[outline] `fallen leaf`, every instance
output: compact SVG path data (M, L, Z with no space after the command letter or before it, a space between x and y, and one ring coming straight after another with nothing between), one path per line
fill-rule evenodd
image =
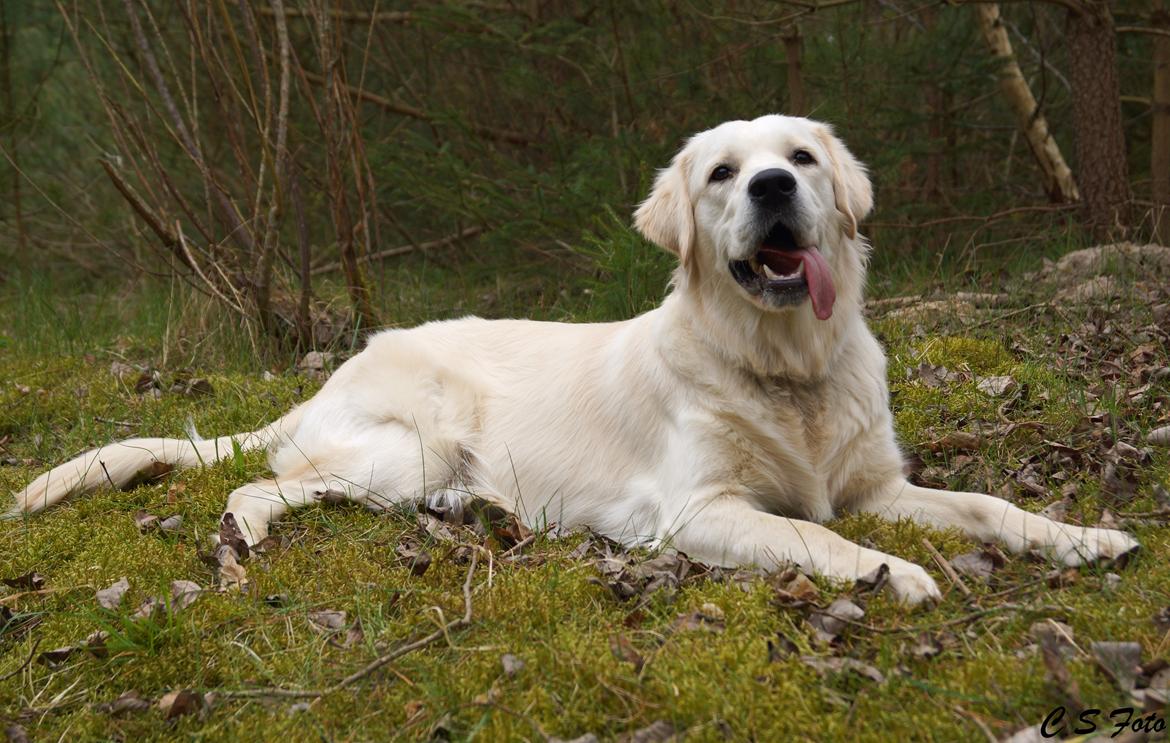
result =
M775 573L768 580L773 589L773 603L782 606L798 608L807 604L817 602L820 598L820 591L809 577L795 568L789 568L781 572Z
M166 721L182 716L200 712L205 708L205 700L202 694L186 689L170 691L158 700L158 707L162 712Z
M658 720L647 726L617 738L620 743L661 743L675 739L676 732L672 723L662 720Z
M144 620L148 621L165 613L166 606L164 601L157 597L148 597L140 604L138 608L132 616L132 620L137 621Z
M186 488L186 483L173 483L168 488L166 496L166 503L169 505L176 505L179 501Z
M400 564L409 568L412 575L421 576L426 573L432 563L432 558L429 552L412 540L401 542L394 551L398 555Z
M203 588L195 582L188 580L176 580L171 582L171 612L181 611L191 605L203 592Z
M160 520L158 522L158 527L161 531L168 532L178 531L183 523L183 516L176 514Z
M114 716L129 712L140 712L150 708L153 704L152 700L142 697L138 691L130 690L125 692L116 699L109 702L98 704L95 708L100 712Z
M1166 447L1170 446L1170 425L1166 425L1155 429L1149 432L1146 437L1147 443L1154 446Z
M962 431L952 431L937 440L928 443L927 447L934 452L953 451L975 451L982 445L982 439L978 434Z
M75 646L66 646L39 653L37 657L37 661L48 666L53 667L60 665L70 658L79 649Z
M127 577L123 577L106 588L98 590L95 595L99 605L108 610L116 610L119 606L126 592L129 588L129 583Z
M985 582L989 580L994 568L993 560L983 551L961 554L949 560L952 567L958 572L973 579Z
M522 659L515 655L511 654L504 654L501 658L501 664L505 675L510 677L516 675L523 670L526 664Z
M1091 646L1091 652L1098 666L1113 682L1121 692L1127 693L1134 688L1141 664L1142 648L1138 642L1094 642Z
M150 513L144 509L139 509L133 514L133 519L138 530L142 533L149 531L157 526L158 516Z
M826 609L815 611L808 617L808 622L814 629L816 638L820 641L826 643L832 643L838 638L850 621L859 621L865 616L865 612L858 605L846 598L838 598Z
M249 555L249 547L238 525L233 513L225 513L221 521L219 531L220 546L230 546L235 553L237 560L246 559Z
M99 630L88 635L81 646L97 658L105 658L108 654L106 643L109 638L109 633L105 631Z
M360 617L356 617L352 625L346 631L345 637L341 644L342 647L348 648L363 642L365 638L363 626Z
M1014 390L1017 386L1016 381L1010 376L992 376L979 379L976 383L977 388L986 394L996 397L1002 396Z
M831 656L832 657L802 656L800 660L823 676L845 672L851 672L863 678L882 684L885 680L884 675L874 666L852 658Z
M1075 652L1075 647L1071 639L1071 629L1052 620L1048 622L1039 622L1033 625L1030 631L1039 644L1043 662L1047 672L1048 684L1061 696L1065 703L1075 709L1083 709L1079 687L1068 668L1065 661L1070 652Z
M34 591L43 589L46 583L45 577L34 571L14 578L10 578L0 579L1 582L10 587L21 590Z
M346 623L347 615L345 611L330 610L317 610L308 612L308 618L312 626L317 629L328 631L339 631L345 627Z
M7 724L4 729L7 743L29 743L29 739L26 731L22 726L14 722Z

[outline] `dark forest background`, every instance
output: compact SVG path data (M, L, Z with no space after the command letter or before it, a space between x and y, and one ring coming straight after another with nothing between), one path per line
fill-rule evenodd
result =
M90 292L162 285L241 327L267 347L300 349L350 342L364 329L463 312L606 319L640 311L660 300L671 262L629 230L629 213L686 135L727 120L780 111L828 120L872 170L879 204L864 229L887 276L905 265L945 265L956 275L979 263L1121 239L1170 242L1158 205L1170 202L1170 24L1164 0L973 3L912 0L660 1L335 2L315 0L145 2L141 0L36 1L0 4L0 281L30 292L80 286Z

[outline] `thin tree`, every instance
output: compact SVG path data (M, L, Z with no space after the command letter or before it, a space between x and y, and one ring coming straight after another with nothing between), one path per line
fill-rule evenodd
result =
M997 3L980 3L975 6L981 32L990 52L999 64L999 81L1003 96L1015 115L1017 123L1044 175L1046 190L1053 201L1066 203L1078 201L1079 196L1076 181L1049 129L1048 123L1025 78L1017 60Z

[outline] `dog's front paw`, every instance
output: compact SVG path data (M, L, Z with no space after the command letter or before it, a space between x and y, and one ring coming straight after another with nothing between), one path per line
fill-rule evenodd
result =
M1140 545L1135 538L1121 531L1109 529L1073 527L1066 528L1052 546L1053 556L1065 565L1074 566L1105 560L1114 560L1125 557L1138 550Z
M943 596L935 581L924 568L916 564L895 558L886 562L889 566L888 587L901 602L910 605L916 605L928 601L938 601Z

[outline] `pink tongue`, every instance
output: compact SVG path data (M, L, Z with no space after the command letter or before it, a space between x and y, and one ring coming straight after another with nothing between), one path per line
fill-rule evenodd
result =
M814 313L817 318L824 321L831 317L836 295L835 289L827 263L816 247L794 251L794 255L800 258L803 263L805 276Z

